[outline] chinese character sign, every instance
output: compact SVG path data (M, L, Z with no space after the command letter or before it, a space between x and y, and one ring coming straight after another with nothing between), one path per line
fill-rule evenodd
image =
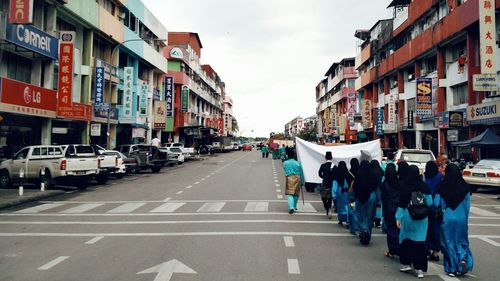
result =
M395 128L396 120L396 101L395 94L389 94L388 109L388 117L387 124L392 125L389 127L394 128Z
M384 109L382 108L378 108L376 111L376 134L379 135L379 136L385 134L383 133L384 115Z
M72 104L73 76L73 43L75 35L75 32L71 32L61 31L59 49L60 47L59 56L58 83L58 115L62 115L62 112L65 111L71 110Z
M181 112L188 112L189 106L189 89L186 85L182 86L181 95Z
M173 106L174 98L173 94L174 84L174 78L172 77L166 77L165 80L165 91L166 111L166 116L169 117L173 117Z
M124 68L123 91L123 100L122 98L123 114L122 112L123 117L132 117L133 99L133 76L134 68L132 67L126 67Z
M94 107L96 108L103 109L105 108L104 97L105 86L104 73L104 67L96 67L95 69L94 82Z
M372 126L372 101L368 99L363 99L362 117L363 127L366 128L371 128Z
M163 101L154 101L154 129L163 129L166 127L165 118L165 102Z
M481 73L492 73L496 74L496 68L495 64L496 56L496 32L495 9L495 0L479 0L479 15L480 47L481 69Z
M139 116L143 116L141 117L147 116L148 100L148 85L146 82L142 82L138 85L139 105Z
M429 117L433 117L432 106L432 78L421 78L416 79L417 94L416 103L416 115L421 118Z

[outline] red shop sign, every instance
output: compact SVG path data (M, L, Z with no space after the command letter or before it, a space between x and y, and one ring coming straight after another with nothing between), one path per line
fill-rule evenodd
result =
M92 107L89 105L78 103L72 103L72 107L62 107L58 108L58 114L56 114L60 117L63 117L69 119L86 121L90 122L92 118Z
M9 11L9 17L8 21L12 24L31 24L33 21L33 0L10 0Z
M6 78L1 78L1 103L15 106L7 107L3 106L2 110L19 113L25 113L31 115L50 117L54 116L56 109L56 99L57 93L55 91L14 80Z
M58 116L66 116L62 114L64 114L72 110L72 99L73 77L73 42L75 34L74 32L61 31L60 37L59 52L58 86L58 90L57 113Z

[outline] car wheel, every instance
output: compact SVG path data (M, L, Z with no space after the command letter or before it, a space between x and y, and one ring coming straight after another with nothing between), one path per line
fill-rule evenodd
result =
M184 161L180 161L179 160L178 165L183 165L184 163Z
M49 189L53 188L54 185L52 180L50 172L46 169L44 170L44 174L42 175L41 171L39 177L40 187L43 182L45 189Z
M75 184L77 188L81 190L85 190L89 185L90 181L90 178L88 177L83 177L78 179L77 178L76 184Z
M161 170L161 166L153 166L151 169L151 170L153 173L157 173Z
M107 175L98 175L96 178L97 183L101 185L102 185L106 184L109 178L110 177L106 174Z
M207 154L208 152L208 148L204 147L202 147L201 149L200 147L200 152L198 153L203 154Z
M124 173L116 173L115 175L117 179L122 179L124 177Z
M0 188L4 189L12 187L11 186L11 182L10 177L7 171L3 171L1 172L0 173Z

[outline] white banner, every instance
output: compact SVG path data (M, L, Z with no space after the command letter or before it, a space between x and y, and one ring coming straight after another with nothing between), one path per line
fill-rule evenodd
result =
M325 155L327 151L332 151L333 162L336 166L341 161L345 161L348 167L350 167L350 160L353 158L361 159L361 150L370 155L372 159L376 159L380 162L382 158L382 152L379 140L363 143L350 145L336 146L323 146L314 144L306 141L299 138L295 138L298 159L301 163L303 170L306 182L321 183L322 179L318 175L318 171L322 163L325 163Z
M125 117L132 117L133 115L132 111L133 107L133 76L134 68L132 67L124 67L123 91L123 111L122 116Z

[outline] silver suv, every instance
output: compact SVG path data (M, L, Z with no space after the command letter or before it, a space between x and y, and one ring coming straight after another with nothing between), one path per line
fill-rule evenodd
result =
M416 165L419 169L422 175L425 170L425 166L428 161L435 161L436 159L432 151L428 150L414 149L401 149L396 152L395 159L396 164L401 161L406 161L410 165Z

